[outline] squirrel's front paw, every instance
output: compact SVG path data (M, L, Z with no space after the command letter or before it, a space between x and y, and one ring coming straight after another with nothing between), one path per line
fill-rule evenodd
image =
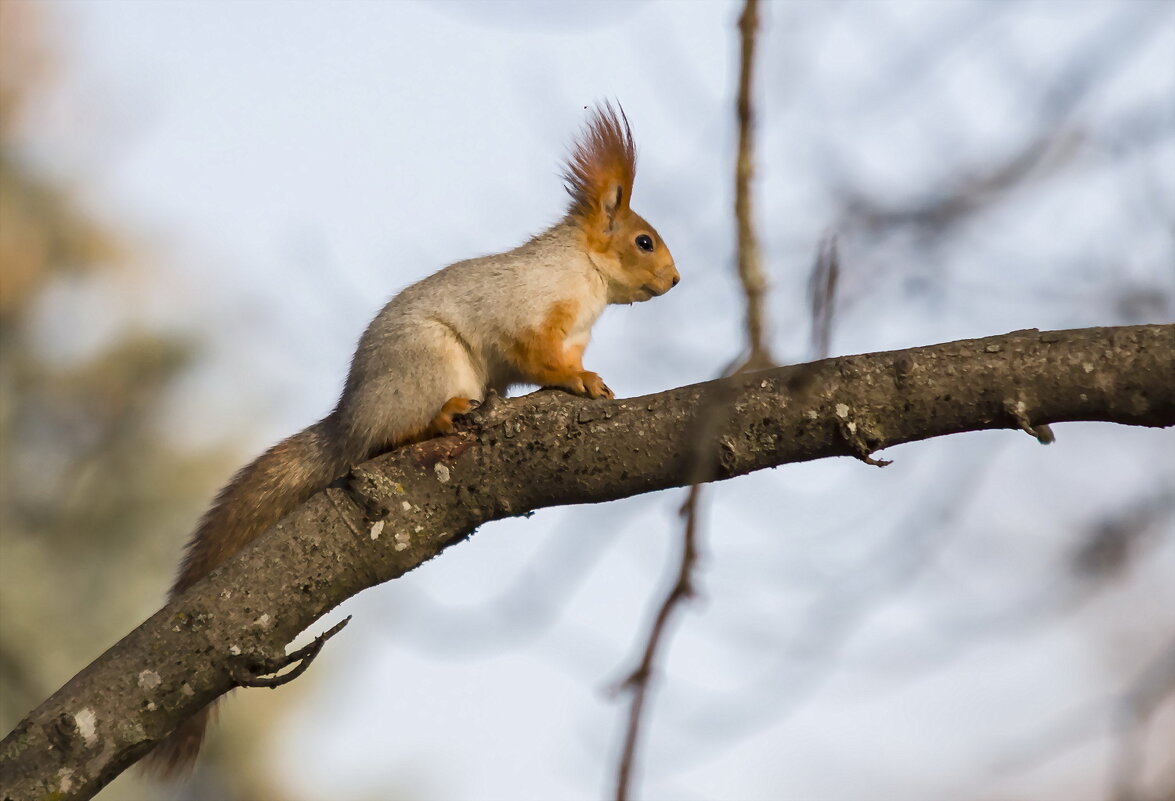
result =
M614 398L614 394L597 373L590 371L584 371L579 374L579 378L582 383L584 394L593 399L603 398L610 399Z

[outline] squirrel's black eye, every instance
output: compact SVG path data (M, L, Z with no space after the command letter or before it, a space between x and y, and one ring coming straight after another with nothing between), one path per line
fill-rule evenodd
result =
M642 250L648 252L652 252L654 248L653 241L649 235L645 234L640 234L635 239L635 244Z

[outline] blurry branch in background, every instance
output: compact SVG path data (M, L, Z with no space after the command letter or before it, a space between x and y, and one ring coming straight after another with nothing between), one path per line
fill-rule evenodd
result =
M866 195L856 188L842 186L840 192L845 225L861 229L868 234L890 233L899 228L911 229L923 236L942 236L949 230L1002 199L1007 193L1033 179L1040 179L1057 173L1073 159L1080 143L1079 138L1062 130L1044 127L1036 137L1025 143L1002 161L961 177L938 193L909 204L892 204Z
M967 649L992 639L1014 637L1064 616L1078 613L1133 564L1161 545L1161 537L1175 514L1175 494L1164 492L1121 498L1120 510L1072 537L1077 541L1067 569L1052 583L1036 584L1024 593L1003 597L995 610L943 609L927 624L928 632L891 640L891 653L880 659L855 658L850 667L909 678L945 666ZM974 456L965 463L952 463L935 477L940 490L912 507L911 513L896 528L910 533L899 542L891 542L866 553L845 572L846 579L834 580L824 598L814 605L805 632L814 638L827 628L832 636L847 623L883 603L903 586L909 586L934 554L928 550L948 541L959 516L967 512L966 495L983 480L992 463L989 450L986 455ZM999 771L1021 770L1040 762L1080 736L1081 723L1049 727L1049 732L1015 749L1015 755L998 758ZM802 638L798 649L806 653L824 646ZM765 682L748 691L764 705ZM826 617L835 617L838 625L828 628L821 623ZM732 699L725 699L711 706L733 707ZM791 708L793 689L789 683L785 699ZM1027 528L1017 534L1029 535Z
M1002 773L1020 771L1055 758L1062 753L1108 732L1114 739L1106 778L1108 785L1105 797L1113 801L1168 801L1175 784L1169 753L1165 754L1167 761L1149 772L1146 758L1148 730L1153 719L1165 702L1175 696L1175 640L1167 640L1135 673L1120 691L1103 698L1051 725L1045 734L1011 748L1012 754L996 762L995 770ZM1153 774L1152 787L1145 787L1148 772Z
M935 194L907 204L886 203L846 184L844 176L840 177L842 205L847 221L875 234L899 228L915 229L924 235L942 235L975 214L995 204L1012 191L1032 181L1053 177L1072 164L1087 141L1074 117L1082 102L1113 77L1114 70L1133 54L1140 39L1154 33L1154 10L1141 5L1115 18L1113 24L1096 31L1069 57L1068 66L1043 91L1034 82L1012 79L1009 84L1023 86L1026 92L1034 91L1040 96L1026 103L1035 110L1037 122L1025 140L997 161L971 168Z
M830 234L821 240L810 274L808 287L811 324L810 345L810 359L826 359L830 354L831 337L835 313L836 293L839 276L839 260L837 239L835 234Z
M1145 775L1144 753L1149 722L1164 700L1175 694L1175 641L1171 641L1162 652L1145 667L1117 701L1115 718L1118 740L1118 748L1111 776L1112 785L1110 797L1116 801L1140 801L1149 796L1140 786L1140 777Z
M968 170L936 194L905 204L888 203L870 196L848 183L845 175L837 176L845 223L878 234L900 228L914 229L924 236L940 236L977 213L997 203L1009 193L1030 182L1055 176L1073 162L1090 140L1075 117L1082 103L1113 78L1116 70L1135 54L1142 41L1160 30L1156 17L1164 12L1161 4L1138 4L1115 16L1110 24L1096 30L1074 49L1066 67L1045 89L1016 75L1009 82L1037 95L1025 104L1034 109L1037 121L1029 137L1000 160ZM1120 111L1121 125L1109 125L1145 145L1156 140L1160 131L1169 135L1175 128L1175 117L1170 111L1149 108ZM904 82L906 76L893 76L894 83Z
M667 632L667 625L673 612L678 605L694 597L696 593L693 574L698 555L698 507L701 488L699 483L694 483L689 487L687 499L681 509L685 522L681 543L681 555L676 579L660 606L650 628L639 664L616 690L631 693L629 713L617 776L615 798L619 801L625 801L630 797L633 771L635 766L639 734L644 718L644 707L654 673L659 648Z
M763 304L767 288L767 280L763 269L755 230L751 184L754 174L754 138L753 75L756 38L759 21L757 0L746 0L739 22L741 46L739 84L736 108L738 127L738 148L735 177L735 212L737 227L737 253L738 271L746 301L746 328L748 348L745 358L730 374L772 367L775 363L765 336L767 325Z
M1120 499L1118 507L1073 535L1074 545L1065 567L1051 584L1033 586L1027 594L1005 597L997 609L976 613L943 612L934 624L943 641L940 645L920 652L909 646L901 646L907 657L895 664L896 669L907 673L918 663L929 664L952 659L961 647L994 636L1012 636L1066 614L1075 613L1115 581L1124 578L1132 564L1147 557L1161 542L1163 533L1171 531L1170 521L1175 520L1175 494L1165 487L1159 492L1145 492Z
M745 300L746 352L726 374L733 375L773 367L774 363L765 335L767 320L764 304L768 283L763 267L755 229L751 188L754 171L754 132L753 79L756 36L759 25L758 0L746 0L738 23L740 38L739 86L735 109L738 128L738 146L735 169L735 215L737 230L737 266ZM638 665L617 689L631 693L628 719L617 772L615 798L620 801L629 799L647 696L656 672L656 661L663 642L668 636L668 625L677 607L696 595L694 574L699 552L699 523L700 485L714 470L700 447L694 459L693 478L681 511L684 521L676 579L666 594L653 618ZM728 398L717 392L704 412L697 442L702 443L713 441Z
M1165 517L1170 517L1175 509L1175 492L1167 489L1161 492L1135 500L1121 512L1101 521L1086 536L1085 540L1079 544L1072 557L1070 571L1078 577L1096 580L1108 580L1119 576L1136 557L1148 533Z
M1002 772L1029 769L1108 731L1114 738L1107 797L1116 801L1166 800L1175 784L1175 774L1158 777L1156 794L1142 787L1147 771L1145 756L1150 723L1158 709L1175 694L1175 639L1161 643L1121 691L1108 698L1100 698L1087 709L1051 725L997 764ZM1120 510L1092 525L1075 547L1067 573L1060 586L1044 593L1044 603L1033 604L1012 598L1004 617L968 623L960 636L971 639L998 631L1005 635L1042 622L1044 618L1071 611L1114 584L1128 582L1128 569L1158 544L1163 532L1170 533L1175 503L1175 493L1165 487L1159 492L1124 501ZM1156 767L1175 768L1169 757L1167 763ZM1169 639L1175 632L1168 630L1161 633Z

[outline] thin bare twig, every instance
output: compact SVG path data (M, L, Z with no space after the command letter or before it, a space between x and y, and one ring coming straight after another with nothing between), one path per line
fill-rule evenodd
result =
M237 686L257 688L262 687L273 689L288 683L302 675L318 655L327 641L341 631L352 620L349 615L327 630L319 635L310 643L278 659L266 660L260 664L243 663L235 664L229 669ZM280 672L291 665L296 666L284 674Z
M630 796L631 781L646 698L649 691L657 654L672 614L679 604L694 596L693 570L697 560L697 500L700 493L700 485L695 483L690 487L688 496L680 511L686 519L678 577L659 608L649 633L640 663L621 685L620 689L632 691L627 729L617 778L616 799L626 801Z
M838 244L836 234L829 234L821 240L809 279L809 295L811 319L811 359L816 360L827 358L830 354L831 336L835 313L837 284L839 277L839 265Z

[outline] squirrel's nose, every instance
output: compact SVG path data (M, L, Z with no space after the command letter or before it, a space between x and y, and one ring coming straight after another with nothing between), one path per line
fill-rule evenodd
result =
M680 275L676 273L673 277L672 282L672 286L676 286L679 283L680 279Z

